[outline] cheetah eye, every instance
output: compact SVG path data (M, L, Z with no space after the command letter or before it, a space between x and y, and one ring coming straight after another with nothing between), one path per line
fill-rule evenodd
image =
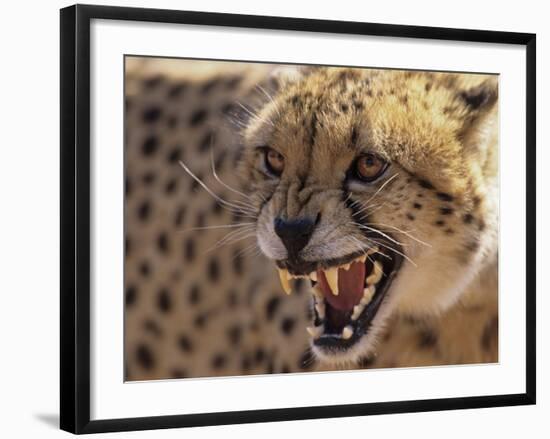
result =
M265 149L265 165L270 173L276 176L280 176L283 172L285 163L284 158L280 153L271 148L267 147Z
M357 178L362 181L367 182L372 182L379 178L384 173L388 166L388 163L383 159L377 155L372 153L368 153L359 157L356 161L354 165L354 172Z

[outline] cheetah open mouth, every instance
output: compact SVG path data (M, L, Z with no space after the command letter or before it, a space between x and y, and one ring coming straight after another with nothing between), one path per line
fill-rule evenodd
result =
M307 277L311 280L313 299L313 325L307 328L315 346L321 349L327 354L345 351L354 345L367 334L371 325L382 305L392 282L401 266L402 256L386 248L382 251L377 247L373 247L366 253L356 253L334 260L314 262L292 263L288 261L277 261L281 283L287 295L291 292L290 279Z

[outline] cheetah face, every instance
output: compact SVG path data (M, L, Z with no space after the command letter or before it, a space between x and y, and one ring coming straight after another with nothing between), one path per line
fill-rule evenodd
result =
M478 193L481 186L488 191L483 172L490 173L491 158L486 146L496 92L486 85L466 92L455 86L451 76L399 72L367 73L363 70L320 68L300 79L284 86L254 118L245 132L246 151L242 163L243 175L257 207L256 231L258 244L263 253L275 262L283 289L290 294L292 278L306 277L311 281L313 318L308 330L314 352L327 363L348 364L372 353L390 316L396 313L419 315L439 313L458 301L466 285L480 269L483 259L496 248L494 207L482 205Z

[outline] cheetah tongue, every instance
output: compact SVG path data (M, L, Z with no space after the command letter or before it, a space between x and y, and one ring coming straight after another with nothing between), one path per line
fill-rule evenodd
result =
M338 292L336 296L332 291L324 271L322 270L317 270L318 284L327 302L334 308L344 311L351 310L362 298L364 289L366 273L365 263L358 261L352 263L347 271L344 267L337 268L337 276Z

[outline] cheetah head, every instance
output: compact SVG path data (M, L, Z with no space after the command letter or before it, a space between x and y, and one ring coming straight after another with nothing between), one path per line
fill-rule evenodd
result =
M334 68L314 68L278 75L278 89L251 119L244 132L245 151L241 165L242 175L257 208L256 233L260 249L277 266L283 289L290 294L294 277L311 279L313 318L308 328L314 353L323 361L334 364L348 364L373 353L389 317L397 313L415 316L438 315L458 302L466 287L482 269L487 260L496 257L496 207L494 203L496 187L496 122L497 80L489 76Z

